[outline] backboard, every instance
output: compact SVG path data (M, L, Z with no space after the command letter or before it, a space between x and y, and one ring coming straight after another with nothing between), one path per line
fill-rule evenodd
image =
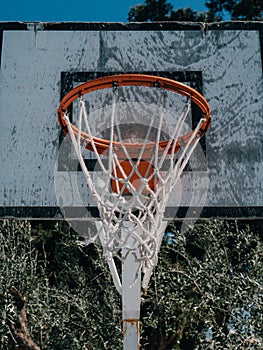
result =
M140 73L157 75L177 80L189 85L203 94L211 106L212 123L209 131L201 143L198 154L184 171L179 185L171 196L166 214L167 218L225 217L232 218L247 218L262 217L263 207L263 150L262 143L263 115L263 92L262 69L263 45L263 24L234 22L213 24L191 23L132 23L128 24L114 23L19 23L0 23L0 66L1 72L0 97L1 141L0 172L0 218L8 217L38 219L81 218L93 220L98 217L98 212L86 186L76 158L71 149L71 142L65 138L57 122L57 109L63 96L76 85L98 77L121 73ZM97 170L92 154L87 153L86 160L95 175ZM198 111L192 110L191 123L195 125ZM103 96L98 103L103 104Z

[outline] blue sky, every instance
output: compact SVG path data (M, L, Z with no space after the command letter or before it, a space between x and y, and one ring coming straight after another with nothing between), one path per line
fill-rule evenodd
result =
M0 21L40 21L44 22L55 21L67 21L108 22L127 22L127 17L130 7L134 6L140 3L144 3L144 0L84 0L80 1L58 0L10 0L4 2L1 7L0 16ZM167 0L175 9L188 7L190 7L194 10L203 11L208 10L205 6L205 0Z

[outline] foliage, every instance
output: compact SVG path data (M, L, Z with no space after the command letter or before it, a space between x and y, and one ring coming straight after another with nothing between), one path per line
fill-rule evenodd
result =
M195 10L193 10L189 7L184 8L186 9L180 8L175 11L176 10L172 10L171 13L169 20L172 21L176 21L199 22L206 22L207 14L205 13L199 12Z
M0 228L0 244L1 248L0 265L0 311L2 315L2 327L0 327L0 350L12 350L12 333L10 327L10 323L18 327L17 318L17 312L11 287L15 286L27 300L27 313L29 333L42 350L80 350L120 348L122 342L120 324L120 298L111 286L111 278L105 262L101 257L101 253L95 245L82 250L77 244L78 236L69 230L65 224L57 224L46 230L39 228L33 229L29 223L14 221L5 221ZM19 339L15 339L18 344Z
M230 8L230 10L232 17L232 19L244 20L261 21L263 20L263 4L262 0L242 0L240 1L236 1L234 7L233 5L232 12Z
M141 22L150 20L152 21L156 21L169 20L170 13L172 9L171 5L166 3L166 0L145 0L145 5L138 5L134 7L131 8L129 13L128 16L128 21L136 21Z
M159 262L149 290L149 295L145 298L143 306L143 337L147 339L149 345L155 338L156 344L152 347L145 347L145 349L215 349L219 350L234 349L261 349L263 345L262 317L263 313L263 253L263 244L259 237L247 228L240 229L237 225L221 221L212 221L199 224L184 233L175 230L173 238L169 237L168 242L164 243L160 252Z
M230 16L232 20L251 20L249 21L263 20L263 5L262 0L210 0L204 4L209 9L207 18L209 22L222 21L227 13Z
M262 294L263 244L259 237L248 228L241 228L237 225L221 221L210 221L201 223L184 233L176 230L175 226L170 227L174 233L163 244L160 252L159 263L152 278L148 293L143 296L141 315L141 326L142 350L209 349L261 349L263 344L262 323L263 307ZM19 342L11 326L19 328L19 307L12 290L19 290L26 301L28 331L34 341L41 349L57 350L122 349L120 298L113 285L107 265L101 255L101 250L95 245L83 248L77 244L78 236L64 223L51 224L45 228L21 221L3 221L0 225L0 311L2 316L0 331L0 350L15 350L14 342Z
M165 0L145 0L145 4L139 4L131 8L128 14L128 21L131 22L164 21L179 21L202 22L214 22L221 21L225 18L228 17L234 20L248 20L252 21L259 20L263 20L263 7L262 0L208 0L205 4L208 9L206 12L198 12L188 7L184 9L180 8L176 10L173 9L172 5Z
M205 14L194 11L189 7L185 9L181 8L174 12L172 5L166 2L166 0L145 0L145 4L140 4L135 6L130 9L128 16L128 21L131 22L163 21L205 21Z

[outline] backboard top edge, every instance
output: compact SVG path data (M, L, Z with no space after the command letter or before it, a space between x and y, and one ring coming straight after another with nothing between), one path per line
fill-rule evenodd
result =
M201 22L176 22L172 21L162 22L72 22L31 22L9 21L5 22L0 22L0 31L5 30L27 30L42 31L40 30L49 31L90 31L94 30L105 31L136 31L140 30L144 31L155 30L163 31L176 30L200 30L205 32L211 30L263 30L263 21L228 21L211 23Z

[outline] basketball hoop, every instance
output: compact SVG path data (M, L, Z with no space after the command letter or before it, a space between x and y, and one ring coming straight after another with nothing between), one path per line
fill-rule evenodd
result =
M101 221L97 223L97 234L87 241L87 245L99 238L111 271L116 288L122 294L123 302L123 317L125 334L134 328L132 321L137 320L135 333L138 339L138 328L140 304L141 272L143 272L142 289L147 288L153 268L157 263L158 254L165 229L165 225L163 220L165 209L170 193L175 186L200 139L207 132L211 121L209 105L203 96L195 90L188 86L173 80L155 76L139 74L122 74L96 79L82 84L73 89L62 99L58 111L58 119L63 132L70 137L94 201L99 210ZM157 90L161 106L157 115L152 117L143 135L138 136L140 132L140 126L134 131L130 130L130 134L127 138L123 136L122 126L116 115L118 90L122 88L142 87ZM101 91L106 89L112 89L111 115L103 116L109 119L110 126L107 139L93 134L91 126L91 120L84 97L95 91ZM164 108L167 92L181 95L186 101L173 130L169 130L169 135L163 131L165 110ZM100 185L95 183L84 161L83 154L84 149L92 151L96 158L104 179ZM195 104L200 108L202 116L194 129L184 133L183 126L191 108L191 103ZM68 111L73 102L78 102L78 119L75 126ZM125 349L135 348L135 344L139 340L129 340L129 336L124 336ZM122 283L115 265L114 258L119 258L122 262ZM153 127L153 118L158 120L157 128Z
M164 90L168 90L191 98L192 101L201 109L204 118L195 137L202 137L208 129L211 121L209 105L203 96L191 87L176 81L169 79L155 76L139 74L123 74L121 75L109 76L93 80L80 85L69 92L61 101L58 111L58 117L61 128L65 134L69 134L69 126L64 116L69 106L77 99L93 91L110 88L114 90L122 86L136 86L157 87ZM87 149L94 151L93 144L96 146L96 149L99 154L103 153L113 147L119 158L124 155L123 150L123 146L121 142L112 142L109 140L98 138L81 131L80 134L80 139L81 143L85 143ZM177 152L182 144L186 144L192 136L193 132L190 132L169 143L168 153ZM138 155L138 151L142 148L143 144L130 144L125 144L125 148L134 156ZM155 147L155 143L148 143L144 150L143 157L149 156ZM168 144L168 140L163 142L158 143L160 150L165 150ZM76 138L78 134L78 130L74 125L70 123L70 127ZM176 146L173 145L176 140Z

